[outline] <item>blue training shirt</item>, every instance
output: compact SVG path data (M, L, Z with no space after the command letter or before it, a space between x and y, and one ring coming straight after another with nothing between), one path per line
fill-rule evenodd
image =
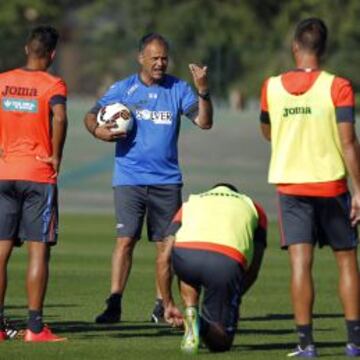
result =
M134 118L134 126L126 138L118 140L116 144L113 180L113 186L124 185L141 185L176 184L183 183L178 161L178 139L181 115L185 115L191 119L197 117L198 105L197 97L189 84L170 75L165 75L160 83L148 86L143 83L137 73L127 78L114 83L97 103L97 108L116 102L122 103L130 109Z

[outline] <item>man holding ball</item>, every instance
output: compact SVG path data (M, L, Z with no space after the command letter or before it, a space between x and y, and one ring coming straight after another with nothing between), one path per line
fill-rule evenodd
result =
M138 59L140 66L139 72L113 84L104 95L86 115L84 120L86 128L95 137L104 141L116 141L115 162L113 181L116 220L117 238L112 258L111 290L105 311L95 318L97 323L114 323L121 320L121 300L131 268L133 251L136 243L139 238L146 213L148 239L156 243L157 251L156 268L158 273L167 261L164 252L165 231L182 202L181 198L182 178L179 167L177 146L181 115L184 115L202 129L210 129L212 125L212 108L207 77L207 67L200 67L194 64L189 65L197 92L195 95L189 84L167 73L169 45L165 38L156 33L151 33L140 39ZM97 126L96 115L101 107L118 101L131 109L134 120L133 129L127 134L111 131L111 125ZM157 300L151 321L157 322L163 316L163 308L160 292L157 284Z

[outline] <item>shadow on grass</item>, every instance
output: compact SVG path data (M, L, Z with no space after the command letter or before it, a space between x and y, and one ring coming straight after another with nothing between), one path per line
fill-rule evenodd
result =
M80 338L102 338L106 337L117 338L146 337L173 336L178 336L182 334L182 330L172 328L164 324L157 325L152 323L140 322L122 322L118 324L109 325L105 324L98 324L91 322L85 322L69 321L67 322L51 322L49 325L54 332L58 334L67 333L80 334L87 334L84 336L80 336Z
M290 351L296 347L297 343L270 343L254 344L250 344L242 343L244 344L234 345L232 349L236 351L248 351L250 350L255 351L259 351L284 350L284 352ZM345 346L344 342L332 341L327 342L316 342L316 348L321 349L329 348L331 349ZM341 355L344 353L340 353L337 355ZM330 356L336 355L335 353ZM327 355L322 355L325 356Z
M264 316L254 317L241 317L240 321L270 321L289 320L293 320L294 317L293 314L268 314ZM341 318L345 315L341 314L327 313L318 313L320 314L315 314L314 313L313 318L324 318L322 319L331 318Z
M237 336L246 335L274 335L272 336L286 335L294 333L294 329L261 329L257 328L251 329L246 329L239 328L236 332Z
M78 307L81 305L75 304L47 304L43 307L48 308L67 308ZM20 309L27 310L27 306L26 304L24 305L13 305L5 306L6 310L16 310Z

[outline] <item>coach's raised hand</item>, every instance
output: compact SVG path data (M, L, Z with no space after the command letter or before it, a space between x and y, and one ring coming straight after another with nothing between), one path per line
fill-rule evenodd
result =
M197 94L199 99L198 116L193 120L196 125L203 129L210 129L213 124L213 111L211 99L209 90L207 72L208 69L207 66L201 67L195 64L189 64L189 68L193 78L194 84L197 90Z
M201 67L195 64L189 64L189 68L193 78L194 84L196 88L199 93L204 93L208 92L208 87L207 66Z

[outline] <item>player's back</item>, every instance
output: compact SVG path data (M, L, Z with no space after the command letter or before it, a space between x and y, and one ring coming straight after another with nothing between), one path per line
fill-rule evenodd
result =
M66 95L66 89L62 80L43 71L33 71L22 69L16 69L0 74L0 147L3 152L0 162L0 179L25 180L43 182L54 182L49 179L53 171L50 165L43 163L36 159L37 155L44 158L52 155L51 133L51 112L50 101L54 95Z

